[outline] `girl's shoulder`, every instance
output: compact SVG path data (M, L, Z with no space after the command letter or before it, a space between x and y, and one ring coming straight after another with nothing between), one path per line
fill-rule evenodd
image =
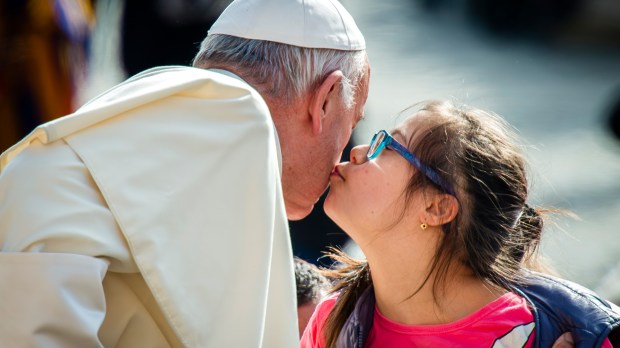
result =
M324 298L316 307L307 325L301 338L301 348L317 348L324 347L325 343L324 332L323 334L324 325L330 312L332 311L336 303L339 293L332 293Z
M495 322L499 326L511 326L523 328L527 328L530 334L534 331L535 321L534 314L527 300L519 294L512 292L507 292L498 299L481 309L479 314L480 324L489 325L493 328Z
M333 309L336 303L340 293L332 293L323 298L319 303L316 308L312 317L316 316L320 321L322 323Z

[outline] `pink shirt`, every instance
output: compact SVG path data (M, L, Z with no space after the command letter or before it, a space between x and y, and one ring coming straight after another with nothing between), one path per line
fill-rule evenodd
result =
M531 347L534 336L534 318L526 300L516 294L509 292L472 314L460 320L448 324L434 325L407 325L395 322L384 317L375 306L374 321L365 348L380 347L517 347ZM330 296L318 305L301 339L301 348L324 348L325 342L322 327L329 313L335 305L336 296ZM607 339L602 347L612 347Z
M406 325L392 321L385 317L375 308L374 322L368 338L367 347L531 347L534 336L534 318L525 299L513 293L509 292L470 315L460 320L451 323L438 325Z
M470 315L460 320L448 324L436 325L407 325L398 323L383 316L375 306L374 320L365 347L482 347L531 347L534 337L534 318L526 300L516 294L509 292ZM335 305L337 296L330 296L318 305L311 318L301 339L301 348L325 348L325 339L322 328L329 313ZM611 344L607 338L601 348L612 348Z

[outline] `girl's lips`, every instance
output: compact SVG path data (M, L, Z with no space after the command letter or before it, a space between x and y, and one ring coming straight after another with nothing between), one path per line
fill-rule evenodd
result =
M334 167L330 175L331 176L337 176L343 179L344 179L340 173L338 167L338 165Z

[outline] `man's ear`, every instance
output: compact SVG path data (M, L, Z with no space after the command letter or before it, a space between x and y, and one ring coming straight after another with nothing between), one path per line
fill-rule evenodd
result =
M430 226L440 226L452 221L456 216L459 209L459 203L455 196L447 194L435 194L431 200L427 202L423 221Z
M338 70L332 72L324 78L320 85L315 90L312 95L309 107L309 114L311 118L313 132L316 136L322 132L323 123L323 119L329 110L329 109L340 97L340 81L342 80L343 76L342 72Z

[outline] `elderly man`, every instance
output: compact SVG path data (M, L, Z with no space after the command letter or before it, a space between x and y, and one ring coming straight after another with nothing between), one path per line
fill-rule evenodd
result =
M10 346L49 347L178 347L298 347L294 276L287 220L304 218L326 188L330 174L362 113L368 90L369 72L364 39L348 12L336 0L238 0L232 3L213 25L191 67L162 67L145 71L116 86L64 118L42 125L0 157L0 341Z

